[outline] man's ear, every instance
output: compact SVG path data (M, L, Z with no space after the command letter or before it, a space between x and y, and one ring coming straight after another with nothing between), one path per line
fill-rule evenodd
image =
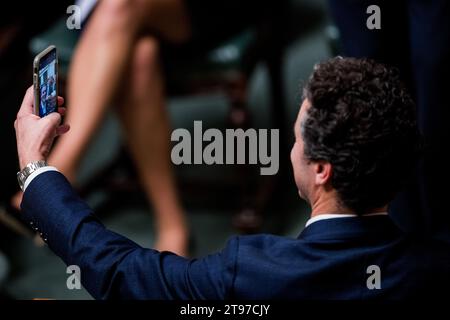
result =
M315 176L315 181L316 185L325 185L331 180L332 170L332 165L328 162L322 161L320 161L314 164Z

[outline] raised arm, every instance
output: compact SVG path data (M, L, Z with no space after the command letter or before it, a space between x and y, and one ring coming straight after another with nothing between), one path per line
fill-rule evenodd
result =
M232 286L238 241L232 239L222 252L199 259L188 260L172 253L143 248L126 238L106 229L85 202L78 197L64 176L56 171L45 171L29 178L22 203L22 218L38 231L49 246L67 265L77 265L81 272L81 281L86 289L97 299L119 298L126 299L222 299L227 298ZM42 118L32 115L32 91L28 90L15 124L21 170L31 161L45 160L55 136L68 131L68 126L60 126L60 116L55 114Z
M119 298L132 299L224 299L230 290L237 243L233 240L224 251L201 259L189 260L171 253L142 248L132 241L105 228L93 214L91 209L79 198L63 175L55 171L41 173L32 181L25 192L22 207L23 218L37 228L52 250L68 265L78 265L81 271L81 280L85 288L97 299Z

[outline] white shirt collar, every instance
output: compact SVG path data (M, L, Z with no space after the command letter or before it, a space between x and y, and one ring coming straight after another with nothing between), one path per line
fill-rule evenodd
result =
M337 218L354 217L358 217L358 215L354 214L320 214L309 219L306 223L305 228L312 224L313 223L322 220L332 219ZM365 217L370 216L387 215L387 212L376 212L378 213L373 213L362 215Z

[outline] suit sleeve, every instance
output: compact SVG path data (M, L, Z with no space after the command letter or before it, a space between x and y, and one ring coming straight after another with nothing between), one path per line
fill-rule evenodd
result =
M51 249L68 265L78 265L81 272L81 283L95 299L117 298L122 299L226 299L231 295L234 278L238 245L238 238L232 238L221 252L207 256L201 259L186 259L172 253L143 248L130 240L105 228L85 202L80 199L62 174L53 170L41 174L32 181L24 194L22 205L23 219L39 232Z

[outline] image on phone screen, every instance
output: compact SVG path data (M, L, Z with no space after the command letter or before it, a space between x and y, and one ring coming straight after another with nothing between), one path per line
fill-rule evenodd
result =
M50 53L40 60L38 73L39 81L39 116L43 117L53 112L57 111L57 74L56 51L52 50Z

